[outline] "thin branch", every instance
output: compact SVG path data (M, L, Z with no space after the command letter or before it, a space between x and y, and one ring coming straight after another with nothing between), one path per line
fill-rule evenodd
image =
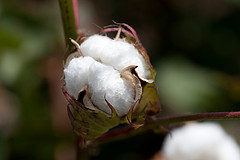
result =
M160 118L154 121L149 121L147 125L149 127L153 127L155 126L169 124L182 122L191 121L195 121L212 120L218 120L235 119L240 119L240 111L236 112L219 112L205 113L193 114L187 115L183 115L171 117L166 117Z
M236 119L240 119L240 112L215 112L211 113L204 113L185 115L174 116L168 117L164 117L149 121L147 121L145 125L137 129L135 129L130 126L126 126L126 127L110 131L100 137L95 141L99 142L103 142L116 140L121 139L132 136L137 134L147 132L145 131L151 130L157 127L162 125L166 125L176 123L180 123L188 121L196 121L213 120L217 120Z

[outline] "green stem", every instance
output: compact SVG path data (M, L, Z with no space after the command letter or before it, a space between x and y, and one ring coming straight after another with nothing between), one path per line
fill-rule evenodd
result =
M78 37L79 24L78 11L78 0L59 0L59 2L61 14L63 26L64 31L65 43L68 49L64 56L65 61L68 56L72 51L71 49L73 45L69 39L70 38L74 39L75 41ZM76 146L77 154L77 160L88 160L89 158L88 152L83 148L81 146L83 139L77 137L77 142Z
M135 129L129 126L122 128L118 130L114 130L107 133L103 135L96 140L99 142L103 142L116 140L126 138L130 136L131 136L151 130L157 127L162 125L166 125L176 123L180 123L188 121L196 121L213 120L217 120L236 119L240 119L240 112L216 112L212 113L201 113L197 114L183 115L167 117L162 117L154 120L148 121L147 121L145 125L137 129Z
M76 40L78 36L77 33L78 28L79 26L78 21L77 0L59 0L59 2L61 14L63 26L65 39L66 45L69 47L73 46L72 45L69 39L70 38L74 39Z

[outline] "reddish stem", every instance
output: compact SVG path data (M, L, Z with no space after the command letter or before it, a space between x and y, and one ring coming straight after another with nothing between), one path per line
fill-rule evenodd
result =
M155 128L159 126L164 125L176 123L180 123L188 121L195 121L212 120L216 120L235 119L240 119L240 112L215 112L213 113L204 113L185 115L174 116L168 117L164 117L149 121L146 122L145 125L137 129L134 129L134 128L130 126L126 126L126 127L110 131L106 133L97 139L96 141L101 142L103 142L111 140L119 139L135 135L139 133L143 133L144 132Z
M73 8L75 22L76 28L78 31L80 28L79 23L79 19L78 6L78 0L72 0Z

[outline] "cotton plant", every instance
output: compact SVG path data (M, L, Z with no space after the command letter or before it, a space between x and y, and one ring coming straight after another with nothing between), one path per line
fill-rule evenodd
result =
M77 136L77 149L78 155L83 155L82 158L90 157L89 150L94 144L120 138L124 138L151 130L157 133L161 132L167 133L164 126L170 124L189 121L207 120L240 119L240 112L217 112L190 114L185 115L163 116L158 115L160 108L155 82L155 77L156 73L151 64L147 53L140 41L134 29L124 23L116 23L104 29L97 34L86 36L79 27L78 10L77 0L59 0L61 15L63 24L64 34L67 50L64 55L63 68L65 85L61 88L68 102L68 113L73 129ZM224 140L226 148L221 142L222 150L226 150L231 145L230 141ZM186 136L182 140L182 144L178 144L178 147L185 144L190 138ZM200 138L194 135L195 134L199 136L198 132L189 132L196 138L191 140L193 141ZM115 32L116 37L108 37L109 32ZM195 150L191 149L188 150L198 153L202 150L196 147ZM221 138L230 139L223 135ZM210 137L209 142L213 142ZM166 157L168 152L165 152ZM174 151L174 144L172 147Z
M165 160L240 160L240 149L238 145L232 137L226 133L220 125L216 123L210 122L206 122L204 123L191 123L184 126L180 128L175 129L167 136L163 145L162 153Z
M158 100L156 87L154 81L155 75L155 71L151 65L146 51L139 40L134 30L128 24L119 24L118 27L111 27L103 30L98 34L81 37L78 42L70 38L70 40L74 46L75 50L66 58L64 66L64 73L65 87L63 87L63 91L69 103L68 108L68 113L75 133L87 140L92 140L97 138L106 132L110 129L123 123L127 123L134 127L138 127L142 125L147 117L157 114L160 110L159 100ZM106 33L116 31L116 36L112 38L106 36Z

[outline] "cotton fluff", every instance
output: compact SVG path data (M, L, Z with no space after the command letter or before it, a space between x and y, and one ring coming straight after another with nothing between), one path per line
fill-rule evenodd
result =
M65 67L64 71L66 86L66 88L70 95L77 99L78 97L79 92L86 84L87 86L89 72L89 68L91 65L95 60L93 58L86 56L88 57L82 57L74 58L69 62L68 66Z
M131 66L129 65L134 65L138 66L136 70L139 76L144 80L150 80L151 78L151 74L147 65L143 57L133 45L128 43L128 42L121 40L114 40L109 38L109 37L98 35L93 35L85 40L81 45L80 47L82 52L84 56L90 56L94 58L94 59L103 63L109 65L113 66L113 68L119 71L126 67Z
M215 123L193 123L183 126L182 128L176 129L171 132L171 135L167 136L167 137L164 143L163 150L163 154L166 160L240 160L240 151L239 147L233 139L228 135L224 131L221 126Z
M113 106L117 113L119 117L126 115L136 100L135 97L135 90L134 86L130 80L127 80L120 76L121 70L132 65L138 66L136 70L138 74L144 81L146 79L151 80L151 74L147 65L143 57L133 45L123 40L113 40L105 36L94 35L87 38L80 46L79 50L81 50L82 56L78 58L72 58L69 62L65 67L64 71L66 86L67 91L76 98L78 98L79 92L83 87L87 85L87 94L84 100L84 104L87 108L91 109L100 110L107 114L111 114L112 112L105 100L105 99Z
M120 73L113 68L113 67L102 64L98 62L94 62L91 66L89 70L89 75L88 79L89 91L91 94L91 99L94 104L99 107L100 110L104 111L109 114L111 114L111 110L105 101L105 99L113 106L119 116L123 116L123 115L127 114L134 102L134 92L133 87L130 83L130 82L120 77Z

